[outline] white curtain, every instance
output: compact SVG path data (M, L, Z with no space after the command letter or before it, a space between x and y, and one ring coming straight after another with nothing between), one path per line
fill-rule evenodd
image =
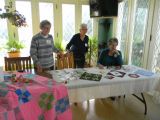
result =
M152 36L152 40L150 46L150 51L149 56L151 59L150 58L151 62L151 69L152 71L157 73L160 74L160 6L159 8L160 4L160 0L155 0L155 5L154 16L153 20L152 33L151 32ZM160 104L160 80L156 82L155 85L155 91L152 93L154 101L156 102L154 103Z
M158 81L156 81L155 86L155 91L153 93L153 98L155 103L160 104L160 80ZM157 57L157 61L156 64L157 62L156 67L157 68L156 71L159 75L160 73L160 50ZM159 3L160 3L160 2L159 1ZM160 22L160 21L159 20L159 22ZM159 29L160 29L160 28L159 27ZM159 32L160 32L160 31L159 30ZM159 40L160 42L160 39Z

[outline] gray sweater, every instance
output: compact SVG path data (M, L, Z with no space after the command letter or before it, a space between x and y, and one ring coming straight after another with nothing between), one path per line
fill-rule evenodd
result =
M48 68L54 65L53 54L53 52L56 52L57 54L58 50L58 49L55 48L52 35L48 35L48 37L46 38L39 33L34 36L33 37L31 42L30 51L30 55L33 61L34 65L39 65L43 68Z

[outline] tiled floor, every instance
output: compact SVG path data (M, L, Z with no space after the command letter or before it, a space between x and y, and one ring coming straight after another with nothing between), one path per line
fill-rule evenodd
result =
M148 112L146 116L144 114L144 106L141 102L131 95L127 96L126 97L125 99L121 97L120 99L118 98L117 97L115 101L111 101L109 98L103 99L90 100L89 102L78 103L77 107L73 104L71 105L73 114L73 120L160 120L160 104L156 104L151 96L147 94L145 94L145 97L147 102Z

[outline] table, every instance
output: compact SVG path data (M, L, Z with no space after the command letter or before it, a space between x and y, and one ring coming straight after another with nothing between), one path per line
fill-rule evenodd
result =
M56 84L56 82L45 77L42 77L37 75L26 73L14 73L17 77L22 78L22 77L32 81L28 83L20 82L14 82L14 83L9 80L7 82L3 80L4 76L5 75L9 73L0 72L0 120L72 120L72 114L69 102L68 94L66 86L63 84Z
M82 102L86 100L99 98L103 98L122 95L133 94L141 93L142 97L141 101L144 103L145 107L145 115L147 111L147 108L144 96L143 97L143 92L147 92L153 90L155 85L156 81L159 81L160 77L160 75L155 74L138 67L130 65L125 65L119 70L114 69L116 68L104 69L94 68L74 69L67 69L54 71L50 71L50 75L51 73L54 79L58 82L66 81L66 79L68 83L66 85L68 88L69 98L71 102ZM84 72L93 73L97 74L101 74L102 76L101 80L99 82L79 79L80 75ZM113 79L109 79L107 74L111 72L111 71L115 71L115 72L119 71L126 74L122 77L117 77L115 75ZM140 76L136 78L130 76L137 74L136 75Z

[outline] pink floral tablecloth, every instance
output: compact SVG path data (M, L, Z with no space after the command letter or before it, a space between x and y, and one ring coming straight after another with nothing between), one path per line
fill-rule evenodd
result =
M56 84L54 80L51 80L47 78L36 75L25 73L16 73L16 77L21 75L25 78L29 78L34 80L30 83L22 83L18 82L14 83L10 81L6 81L8 82L1 80L4 78L4 74L2 71L0 74L0 80L1 78L0 85L0 120L72 120L72 114L70 106L69 101L67 90L67 88L62 84Z

